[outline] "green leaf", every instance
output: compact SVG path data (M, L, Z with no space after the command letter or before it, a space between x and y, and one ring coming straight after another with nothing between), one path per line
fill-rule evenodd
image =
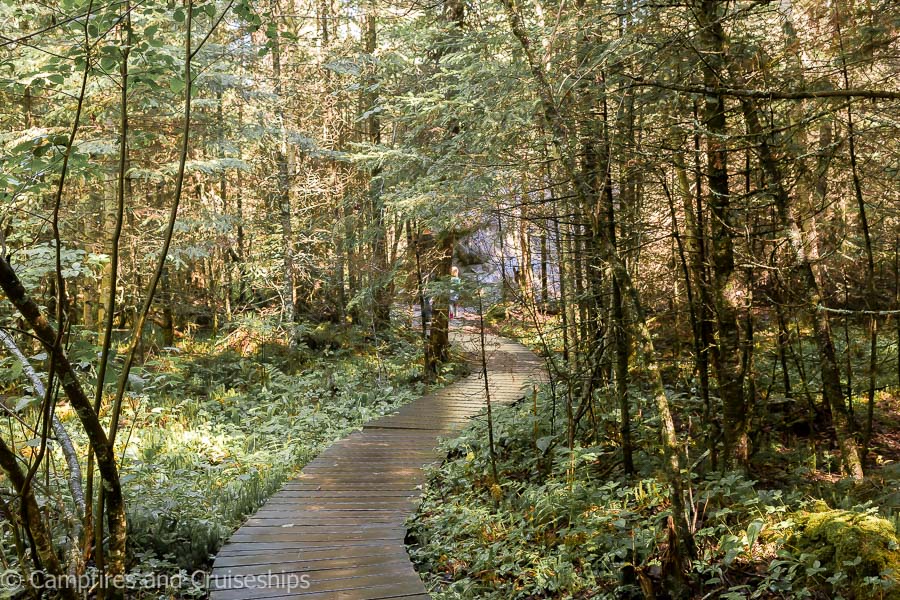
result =
M542 453L546 453L547 449L553 444L554 436L546 436L540 438L535 442L536 446Z
M101 68L105 71L110 71L114 70L116 66L116 61L114 57L108 56L103 56L100 60L100 64Z
M748 549L754 545L764 525L763 520L756 519L749 524L747 528L746 538L746 542Z
M174 93L179 94L184 91L185 85L184 80L179 77L172 77L169 81L169 87Z
M40 404L40 399L36 397L32 396L25 396L19 400L14 408L15 412L20 413L26 410L31 407Z
M23 372L23 368L21 363L17 360L12 362L6 373L5 379L9 381L14 381L20 377Z

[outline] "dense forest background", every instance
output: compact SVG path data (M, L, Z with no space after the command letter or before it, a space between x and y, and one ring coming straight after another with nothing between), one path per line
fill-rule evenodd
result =
M897 555L900 345L900 6L889 0L469 2L64 0L57 2L0 2L0 258L3 426L0 435L0 559L11 572L188 572L205 564L231 530L288 476L337 435L447 379L461 368L448 348L450 267L462 267L463 304L544 355L551 381L536 392L527 432L510 414L501 459L477 427L462 444L477 449L476 475L464 460L436 478L494 518L537 511L532 492L557 481L548 519L529 520L532 536L455 535L438 499L427 499L418 559L449 597L589 597L603 593L656 597L898 597L900 562ZM473 546L495 548L478 566L458 563ZM521 575L549 556L557 560L549 575ZM435 303L430 328L412 318ZM499 573L498 543L514 566ZM168 594L204 594L187 583ZM527 559L525 546L544 548Z

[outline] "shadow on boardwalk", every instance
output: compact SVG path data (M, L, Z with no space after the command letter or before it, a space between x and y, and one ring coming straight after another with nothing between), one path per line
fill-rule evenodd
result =
M406 534L405 521L416 510L425 478L425 467L442 459L436 447L439 438L454 433L485 408L484 382L479 372L402 407L395 413L370 422L361 430L331 445L280 490L232 536L216 557L210 582L211 600L246 600L268 598L319 600L425 599L429 597L406 552L404 540ZM488 333L485 343L492 403L505 404L519 400L534 380L542 376L542 362L524 346ZM457 323L450 338L468 356L480 358L479 335L470 323Z

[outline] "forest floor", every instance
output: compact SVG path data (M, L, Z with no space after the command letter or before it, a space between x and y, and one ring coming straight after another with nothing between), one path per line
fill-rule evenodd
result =
M191 572L205 569L221 544L239 524L324 447L373 418L385 414L425 392L415 338L394 334L375 341L351 330L324 327L310 330L296 347L288 347L264 331L241 331L220 342L187 346L181 354L147 365L145 393L152 399L149 406L139 407L127 417L135 421L122 469L130 509L131 541L137 568L156 572ZM185 595L199 592L191 584L179 592ZM447 370L447 381L456 377L452 368Z
M653 405L641 390L633 392L637 473L623 473L618 436L618 414L611 400L599 397L594 417L579 434L572 450L565 443L566 415L564 399L545 385L534 400L497 411L493 432L497 450L499 481L490 472L487 426L479 422L445 445L450 458L434 470L420 510L411 522L411 553L433 597L439 600L487 598L666 598L671 588L666 515L670 507L669 490L662 477ZM864 483L855 485L840 477L838 457L827 430L805 432L774 426L759 436L750 475L712 469L700 437L688 429L691 419L681 423L680 435L690 469L685 475L689 496L688 509L698 553L691 569L691 598L900 598L900 465L897 461L900 403L896 394L884 390L878 397L872 455L875 461ZM543 341L535 334L534 319L496 310L498 328L539 349L554 346L552 319L545 320ZM701 407L688 391L674 387L668 391L675 411L700 418ZM856 407L858 419L865 414L863 403Z
M207 591L201 582L217 550L234 530L288 479L324 448L373 419L391 412L430 390L455 380L468 369L456 355L432 387L423 383L420 340L408 323L375 338L370 331L327 324L298 326L296 345L289 345L284 331L267 319L254 317L235 324L215 337L184 337L175 349L154 351L136 373L123 415L118 447L122 485L127 500L131 576L153 584L132 591L130 598L204 598ZM92 344L73 344L73 357L95 353ZM0 538L4 556L14 560L15 552L6 536ZM64 404L58 413L64 423L76 418ZM70 427L77 445L87 447L78 427ZM54 465L53 472L66 473L61 465Z
M884 394L877 407L878 414L873 427L873 450L877 452L881 461L888 462L900 462L900 393L896 394Z
M288 576L306 575L305 585L295 587L314 597L339 597L347 600L385 598L427 598L421 580L413 569L404 546L405 520L415 509L424 481L423 467L441 460L441 452L434 450L439 438L451 435L475 418L483 419L488 387L492 404L497 407L522 398L541 377L542 362L525 347L488 333L483 338L471 320L456 320L451 334L456 349L469 358L473 373L403 406L393 414L365 423L363 430L337 441L308 464L241 527L218 554L212 575L211 599L223 600L271 597L273 589L245 586L250 576L272 577L280 583L278 593L289 594ZM482 355L488 381L481 374Z

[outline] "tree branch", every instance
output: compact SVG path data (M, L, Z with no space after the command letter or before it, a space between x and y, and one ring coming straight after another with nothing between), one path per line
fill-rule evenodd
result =
M793 91L745 89L729 87L721 87L713 88L701 85L683 85L672 83L646 80L642 78L625 75L633 80L632 86L639 87L653 87L693 94L711 95L716 94L734 97L747 98L781 100L797 100L839 98L860 98L894 100L900 100L900 91L860 89L799 90Z
M54 413L52 420L52 426L57 440L62 450L69 469L69 488L74 500L79 520L83 517L85 510L85 501L82 486L82 474L76 450L65 428ZM21 363L23 372L31 382L37 396L44 396L47 391L42 381L28 359L20 349L13 338L6 331L0 330L0 341L15 358Z

